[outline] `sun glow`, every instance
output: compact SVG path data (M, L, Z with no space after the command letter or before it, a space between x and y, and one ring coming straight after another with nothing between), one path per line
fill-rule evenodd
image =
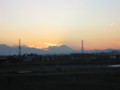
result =
M47 43L43 43L49 47L50 46L61 46L63 44L59 44Z
M46 50L47 50L48 47L53 46L60 46L64 44L60 44L50 43L43 43L40 45L24 45L31 48L41 49Z
M41 48L35 45L27 45L27 47L34 48Z

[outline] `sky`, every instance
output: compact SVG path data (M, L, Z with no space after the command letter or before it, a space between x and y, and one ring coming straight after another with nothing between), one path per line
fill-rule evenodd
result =
M12 46L18 45L18 41L20 37L22 45L29 46L27 47L45 48L51 46L55 46L66 45L73 48L78 50L81 49L81 40L84 40L84 45L85 49L108 49L106 48L120 49L120 0L0 0L0 44L6 44Z

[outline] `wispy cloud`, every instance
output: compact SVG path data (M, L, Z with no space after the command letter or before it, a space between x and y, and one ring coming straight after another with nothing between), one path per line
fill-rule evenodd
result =
M117 23L113 22L109 25L111 26L115 26L116 24Z

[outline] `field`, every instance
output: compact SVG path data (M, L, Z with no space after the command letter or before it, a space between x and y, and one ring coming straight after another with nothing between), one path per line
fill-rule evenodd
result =
M70 72L58 72L40 73L22 74L1 74L0 77L0 90L120 90L120 68L116 68L107 70L109 69L94 70L88 71Z

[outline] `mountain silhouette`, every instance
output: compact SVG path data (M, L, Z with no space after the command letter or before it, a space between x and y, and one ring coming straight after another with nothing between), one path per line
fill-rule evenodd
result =
M43 55L46 54L66 54L77 53L81 53L81 50L74 50L71 48L65 45L60 45L62 46L51 46L47 48L43 49L32 48L30 47L25 46L21 46L21 50L22 54L31 54L31 53ZM5 44L0 44L0 55L18 55L18 46L12 46L12 47ZM120 50L112 49L105 49L103 50L97 49L93 50L84 50L85 53L101 53L101 52L105 53L115 51L120 51Z
M48 54L52 53L50 54L69 54L75 52L75 50L74 50L69 47L65 45L60 45L62 46L51 46L47 48L48 52L51 52Z

